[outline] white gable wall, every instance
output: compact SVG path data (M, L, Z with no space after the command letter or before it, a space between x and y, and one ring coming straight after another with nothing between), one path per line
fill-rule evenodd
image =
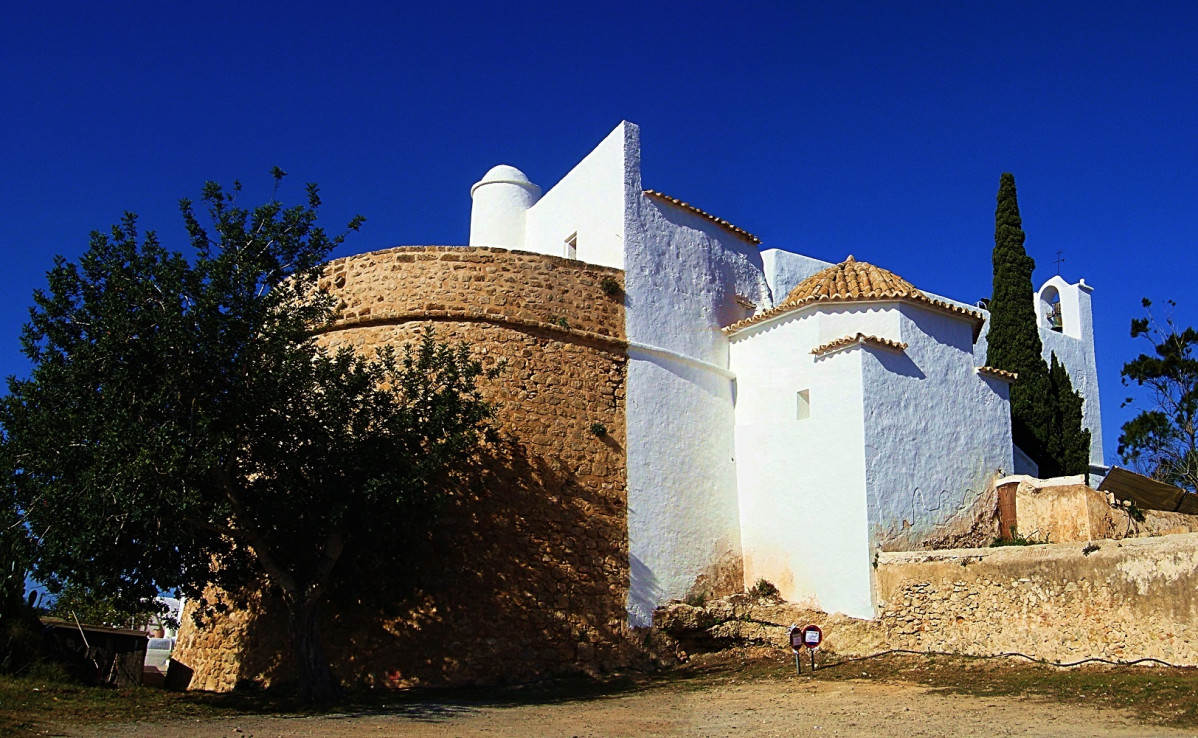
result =
M746 584L751 585L761 577L776 585L784 598L816 608L866 618L874 616L863 447L862 349L839 350L819 359L810 353L821 337L844 317L812 311L751 327L733 339L730 365L737 374L736 457ZM810 416L799 420L797 392L807 389Z
M630 142L637 142L635 167L639 191L639 131L634 124L623 122L528 210L526 216L524 250L558 256L566 256L566 241L573 235L577 240L577 259L588 263L623 269L624 240L626 177L630 172L628 159Z
M970 506L988 490L993 480L1013 470L1009 414L1009 387L1005 382L977 374L973 360L972 325L968 320L907 303L894 303L888 311L901 323L898 338L909 346L901 353L869 348L863 361L865 454L872 545L889 550L905 550L942 532L955 516L968 516Z

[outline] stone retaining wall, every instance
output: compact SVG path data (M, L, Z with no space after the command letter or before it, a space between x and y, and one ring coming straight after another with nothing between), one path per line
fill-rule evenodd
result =
M760 644L786 648L788 625L818 624L825 630L825 650L845 656L862 656L894 648L990 656L1013 651L1059 663L1097 657L1120 662L1152 657L1177 665L1198 666L1198 533L1053 545L892 553L880 553L876 570L879 616L872 621L819 612L774 600L735 596L698 608L679 603L657 610L654 623L689 650Z
M433 325L440 340L465 341L487 366L507 364L498 379L483 384L484 395L497 404L497 425L503 439L480 454L475 487L457 491L434 533L434 551L415 595L401 601L397 618L348 606L327 614L325 646L342 681L380 685L453 684L525 679L552 672L609 670L641 656L627 633L625 607L629 583L624 435L626 348L622 296L610 284L622 282L622 272L550 256L465 247L399 248L336 260L328 265L326 287L346 304L340 322L321 339L329 347L351 346L360 351L412 341L425 325ZM288 679L294 674L280 603L257 597L255 607L226 615L202 630L186 625L175 657L195 671L192 688L225 690L245 681L262 684Z
M981 654L1015 651L1054 661L1070 661L1093 656L1123 661L1151 657L1177 664L1198 665L1198 533L1067 544L880 554L877 569L877 593L881 612L879 620L889 647Z

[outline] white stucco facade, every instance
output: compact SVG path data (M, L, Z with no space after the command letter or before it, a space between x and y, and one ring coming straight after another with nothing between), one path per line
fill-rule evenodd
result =
M786 599L862 617L872 617L871 571L866 483L862 349L840 351L819 360L810 353L833 316L814 311L753 327L732 342L732 366L737 373L736 456L746 583L763 578L774 583ZM805 392L810 407L806 418L800 418L798 393Z
M630 625L649 625L657 605L768 579L790 600L861 617L874 616L873 561L877 551L911 547L943 535L987 491L995 478L1016 471L1009 416L1009 377L983 370L986 311L920 291L912 299L843 297L791 306L791 292L839 266L776 248L762 251L756 237L691 205L642 187L639 128L625 121L544 195L516 169L497 166L475 186L470 242L562 256L622 270L629 360L626 381L626 435ZM1044 324L1045 356L1055 350L1086 399L1086 422L1094 434L1097 463L1102 458L1089 288L1057 280L1047 283L1040 296L1061 302L1064 330Z

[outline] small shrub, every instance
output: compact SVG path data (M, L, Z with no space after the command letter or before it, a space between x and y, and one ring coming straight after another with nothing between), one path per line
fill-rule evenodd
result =
M596 436L601 437L607 435L607 429L605 425L598 422L594 422L590 427L591 432Z
M569 329L570 326L566 318L562 317L556 320L555 323L559 326L564 329Z
M1132 519L1138 522L1145 522L1145 512L1133 501L1127 509L1129 514Z
M707 591L699 591L688 594L685 600L685 603L693 607L704 607L706 603L708 595Z
M1049 543L1049 540L1038 540L1020 535L1013 525L1010 530L1011 534L1011 538L1007 540L1001 539L997 539L991 543L990 547L1020 546L1039 545Z
M610 297L616 297L622 295L623 289L620 283L616 279L611 276L604 276L600 282L601 288L606 295Z
M764 578L759 578L753 586L748 592L749 595L756 598L776 598L780 596L780 592L776 586Z
M1094 543L1088 543L1082 550L1083 555L1087 556L1092 553L1098 551L1101 547Z

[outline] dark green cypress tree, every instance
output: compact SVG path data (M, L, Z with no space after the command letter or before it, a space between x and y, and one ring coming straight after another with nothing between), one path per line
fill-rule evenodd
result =
M1089 467L1090 431L1083 428L1083 398L1073 388L1070 377L1065 367L1053 352L1051 359L1049 377L1053 416L1050 428L1049 449L1052 467L1047 475L1042 468L1041 476L1060 476L1086 474Z
M1042 466L1049 460L1048 441L1052 412L1048 367L1042 357L1042 348L1034 308L1032 278L1034 260L1026 254L1013 174L1002 173L997 199L995 241L993 256L993 292L989 307L990 312L986 363L991 366L1018 373L1018 378L1012 386L1010 396L1013 440L1016 445ZM1042 468L1040 476L1047 476Z

